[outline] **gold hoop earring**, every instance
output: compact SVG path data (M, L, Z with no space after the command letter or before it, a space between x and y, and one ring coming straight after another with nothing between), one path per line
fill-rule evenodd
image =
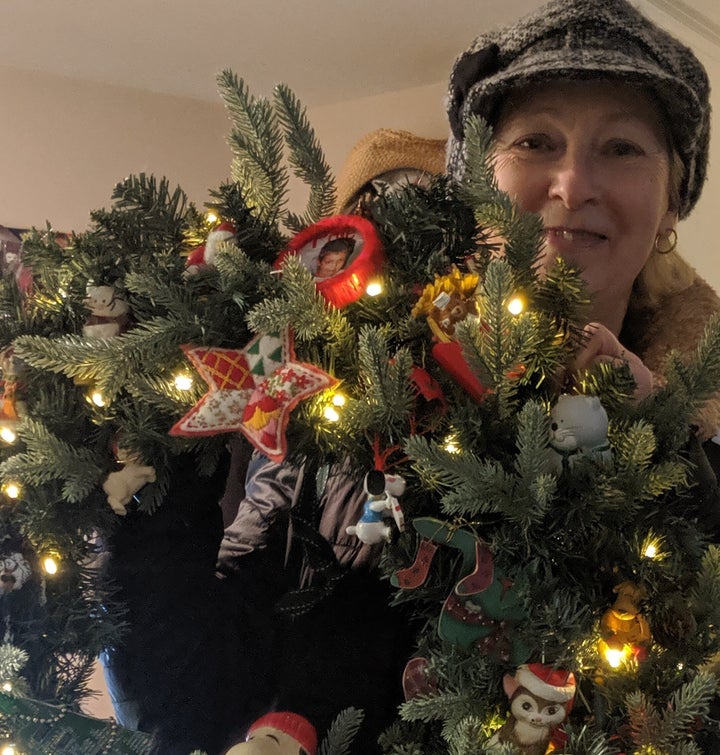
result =
M674 228L670 228L665 234L658 233L655 238L654 245L654 251L663 255L671 253L676 249L678 237Z

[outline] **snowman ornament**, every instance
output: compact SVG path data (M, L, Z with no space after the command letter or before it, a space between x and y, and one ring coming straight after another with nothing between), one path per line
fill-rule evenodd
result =
M316 755L317 749L317 735L314 726L304 717L292 712L273 712L261 717L250 726L247 734L246 741L232 746L225 755Z
M113 285L88 285L84 302L90 313L83 327L83 336L91 338L110 338L120 334L128 327L130 307L128 303Z

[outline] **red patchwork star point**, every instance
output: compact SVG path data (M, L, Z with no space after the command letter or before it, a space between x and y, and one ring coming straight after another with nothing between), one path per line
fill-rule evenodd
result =
M193 408L182 417L170 430L170 434L178 436L209 435L237 431L243 432L257 449L275 461L281 461L286 453L285 431L289 420L289 414L299 401L337 384L337 380L314 365L296 361L290 329L256 336L242 350L206 347L182 347L187 356L208 385L208 391Z

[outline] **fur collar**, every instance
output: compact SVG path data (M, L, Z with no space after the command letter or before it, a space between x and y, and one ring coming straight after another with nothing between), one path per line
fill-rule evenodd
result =
M642 359L655 376L656 382L662 384L663 380L662 369L668 352L675 350L685 357L691 355L703 333L708 318L713 314L720 311L720 299L713 289L698 275L688 288L664 296L657 305L638 310L629 310L621 340ZM701 440L706 440L716 434L720 425L720 393L708 400L695 419Z

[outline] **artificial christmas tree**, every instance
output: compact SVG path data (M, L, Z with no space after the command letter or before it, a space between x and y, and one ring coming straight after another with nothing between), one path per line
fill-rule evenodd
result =
M319 732L321 753L371 752L380 729L385 753L535 752L602 753L697 752L713 733L706 716L717 685L713 673L701 669L719 649L720 552L715 548L718 496L690 427L720 378L720 321L714 319L690 360L669 355L664 386L638 405L627 364L610 364L569 376L564 369L583 342L584 287L577 273L559 260L545 277L537 274L542 224L498 191L488 164L489 134L478 120L467 135L468 169L459 187L442 180L381 194L365 208L370 217L330 217L334 184L300 105L284 86L271 101L253 98L238 78L225 72L219 79L233 122L233 181L215 190L210 208L221 221L208 221L166 182L139 175L117 185L112 209L93 212L93 226L61 248L48 229L25 239L25 259L35 274L32 291L24 296L11 281L4 288L3 342L24 367L22 380L8 371L6 393L23 400L17 440L0 468L3 483L23 486L2 513L8 587L2 598L8 673L21 674L20 652L37 671L26 674L24 696L73 705L81 694L88 663L103 648L118 685L120 722L152 733L159 753L222 752L275 705L308 717ZM221 520L220 497L243 498L232 486L270 484L250 538L223 550L243 508ZM361 249L337 276L315 281L310 252L330 237L352 238ZM123 303L123 324L101 338L88 331L88 296L109 289ZM303 217L285 213L284 144L294 169L312 188ZM396 524L381 523L381 537L353 540L367 501ZM222 226L234 229L190 275L186 258ZM33 578L41 557L51 551L62 558L61 578ZM547 709L539 736L522 717L528 705ZM17 705L4 709L8 735L21 736ZM265 456L255 458L244 481L250 445ZM392 727L401 684L407 696ZM133 481L117 492L114 474ZM327 494L345 487L341 506Z

